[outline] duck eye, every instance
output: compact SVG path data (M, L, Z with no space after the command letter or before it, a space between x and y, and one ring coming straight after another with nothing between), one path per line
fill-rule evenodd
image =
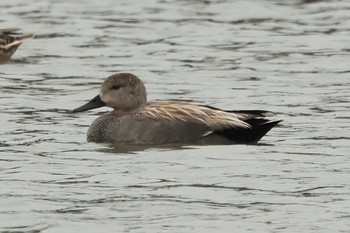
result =
M122 87L118 85L114 85L110 88L113 90L117 90L121 88Z

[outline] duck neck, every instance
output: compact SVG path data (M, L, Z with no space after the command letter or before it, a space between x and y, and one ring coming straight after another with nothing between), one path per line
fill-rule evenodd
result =
M111 113L112 115L121 116L122 116L128 113L129 111L130 110L122 109L113 109Z

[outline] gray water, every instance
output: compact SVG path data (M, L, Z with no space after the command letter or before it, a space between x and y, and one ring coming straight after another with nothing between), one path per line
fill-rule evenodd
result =
M0 65L0 228L2 232L267 232L350 232L350 65L350 1L316 1L310 4L299 1L167 0L130 1L126 0L110 1L32 1L12 0L0 2L0 28L19 27L23 32L36 34L36 39L25 42L14 55L10 62ZM274 111L283 123L269 132L258 145L202 146L187 146L180 148L151 148L132 151L121 150L113 145L86 143L86 132L93 119L106 112L108 108L77 114L69 112L97 94L100 85L104 78L116 72L133 72L145 82L149 99L185 99L226 109L258 109Z

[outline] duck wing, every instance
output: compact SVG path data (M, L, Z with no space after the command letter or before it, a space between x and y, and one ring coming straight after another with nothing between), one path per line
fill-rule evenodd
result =
M14 29L0 29L0 56L4 58L10 58L17 49L23 42L23 40L28 39L30 39L34 37L34 35L28 34L29 35L25 35L15 32L18 30Z
M252 143L256 143L268 132L282 120L272 121L264 117L273 115L272 112L261 110L240 110L236 111L230 110L224 110L210 106L200 105L195 105L187 102L175 101L159 101L149 104L143 111L143 115L154 119L165 120L172 122L185 122L189 125L206 126L208 130L203 133L199 141L205 144L217 144L230 142L233 143L242 143L247 144Z

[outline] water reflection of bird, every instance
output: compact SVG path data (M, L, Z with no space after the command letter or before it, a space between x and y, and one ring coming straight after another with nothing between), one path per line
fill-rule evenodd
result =
M18 32L18 29L0 29L0 62L8 61L17 49L23 42L23 40L27 39L31 39L35 36L31 34L22 34Z
M270 112L257 110L239 111L228 111L204 105L197 105L189 102L181 101L161 101L147 102L146 91L144 85L140 79L134 75L129 73L120 73L108 77L102 85L100 94L84 105L74 110L74 112L80 112L104 106L108 106L115 109L109 113L101 116L94 121L90 127L87 135L88 141L97 142L131 144L165 144L174 143L215 144L256 143L272 128L280 122L280 120L272 121L265 118Z

